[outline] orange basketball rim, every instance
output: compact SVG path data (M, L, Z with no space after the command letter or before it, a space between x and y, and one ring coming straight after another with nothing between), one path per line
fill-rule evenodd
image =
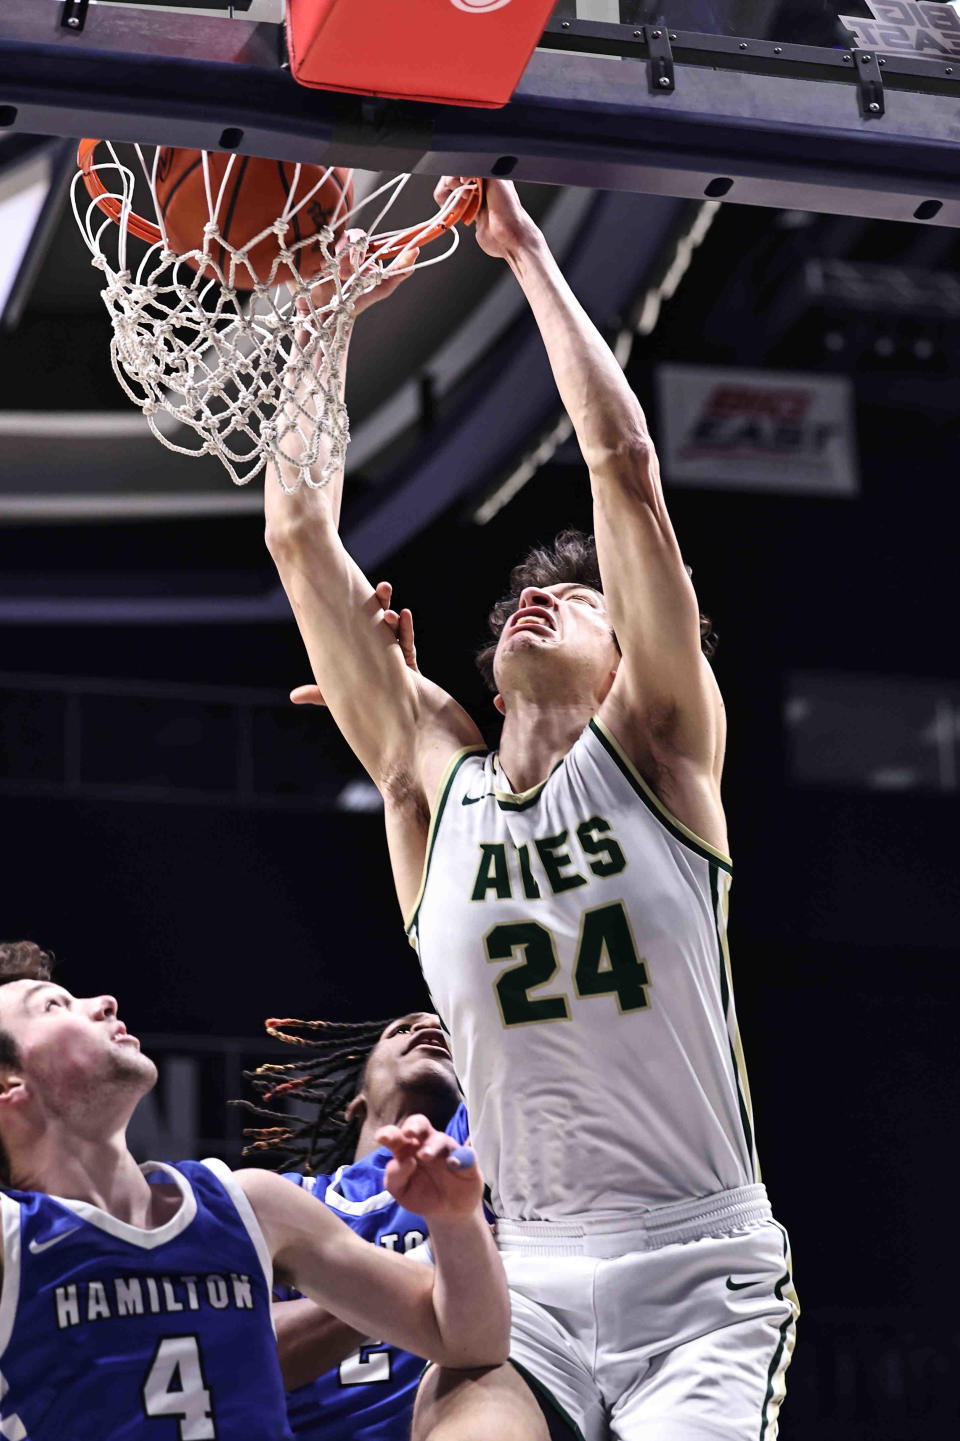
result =
M472 224L475 220L483 200L483 179L475 179L465 186L454 203L423 223L390 233L377 248L378 258L384 260L395 258L409 248L422 246L441 237L458 223ZM108 191L97 173L94 157L97 148L103 141L95 138L83 138L79 144L77 161L86 189L91 198L110 219L119 225L125 223L127 230L150 245L162 243L164 236L156 223L130 210L124 219L124 204Z

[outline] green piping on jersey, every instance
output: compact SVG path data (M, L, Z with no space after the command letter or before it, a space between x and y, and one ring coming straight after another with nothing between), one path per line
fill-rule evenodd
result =
M745 1077L738 1062L738 1049L742 1053L738 1031L730 1025L730 1007L731 987L728 976L722 935L717 914L719 899L719 872L716 864L710 864L710 885L717 941L722 1008L728 1034L728 1040L736 1087L738 1104L752 1177L755 1182L759 1180L759 1169L750 1110L745 1094L749 1095L745 1082Z
M734 1024L730 1029L737 1072L743 1090L746 1107L750 1119L754 1142L752 1159L754 1167L754 1180L759 1183L762 1178L756 1145L755 1128L751 1095L748 1074L739 1026ZM724 920L724 926L720 933L720 941L726 977L728 998L732 995L733 987L732 970L726 925L728 912L730 877L726 874L721 881L718 875L718 883L722 889L721 903Z
M617 740L597 716L590 720L589 726L648 808L675 838L690 848L702 858L732 873L732 862L730 857L713 847L688 828L669 811L654 793L625 753Z
M481 746L461 748L451 756L438 786L432 810L427 839L423 869L419 889L409 917L405 922L406 933L413 943L411 936L423 898L438 825L456 774L462 764L469 756L479 753L485 753L485 748Z
M779 1340L768 1370L768 1381L762 1408L759 1441L770 1441L777 1435L779 1410L785 1393L784 1377L792 1356L795 1339L796 1322L800 1312L799 1302L794 1288L788 1239L783 1228L774 1222L783 1237L785 1272L776 1283L775 1294L779 1300L787 1300L790 1305L790 1312L779 1328ZM773 1401L772 1413L767 1414Z
M535 805L539 799L542 791L550 778L563 763L565 755L554 766L546 778L532 787L523 792L519 793L504 791L494 788L494 796L498 806L502 810L521 811ZM494 761L495 773L502 773L496 755Z

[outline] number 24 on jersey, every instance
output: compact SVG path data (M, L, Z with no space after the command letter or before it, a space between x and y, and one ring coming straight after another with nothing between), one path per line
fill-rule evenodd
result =
M511 1026L570 1019L569 1003L565 995L532 996L530 992L552 980L559 968L554 938L546 927L535 921L498 923L483 939L489 962L511 960L520 952L521 962L502 971L494 985L504 1025ZM620 1014L649 1007L647 992L650 982L645 960L638 955L627 912L620 901L583 912L573 974L574 987L578 998L615 995Z

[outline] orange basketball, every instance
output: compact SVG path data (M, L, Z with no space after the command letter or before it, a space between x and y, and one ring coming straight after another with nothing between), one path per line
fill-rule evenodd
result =
M303 278L310 279L324 264L319 242L302 244L328 224L338 233L353 202L351 171L301 164L298 177L296 163L208 151L208 166L211 197L208 203L202 151L162 146L158 153L156 176L156 202L170 248L179 255L204 248L204 228L211 217L210 205L214 206L220 235L236 251L276 222L283 213L292 194L286 243L296 254L296 268ZM255 278L263 283L270 280L272 267L281 247L274 232L259 240L235 268L233 282L237 290L253 290ZM210 254L219 266L226 280L230 280L230 252L218 241L211 242ZM291 280L290 266L280 265L273 280L279 283Z

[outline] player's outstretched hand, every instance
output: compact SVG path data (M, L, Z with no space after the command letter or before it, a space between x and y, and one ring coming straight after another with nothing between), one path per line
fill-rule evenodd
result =
M412 273L419 254L419 247L411 246L383 267L376 284L359 297L354 308L355 317L376 303L390 296ZM372 266L376 262L366 262Z
M513 182L497 179L487 179L484 183L484 196L475 223L477 240L482 250L491 257L508 259L519 247L536 235L537 228L521 203ZM434 198L441 206L453 191L472 177L449 175L443 176L435 189Z
M384 612L384 620L393 633L401 649L405 663L413 671L418 672L412 612L407 607L398 612L390 608L392 593L392 583L382 580L375 587L377 599ZM317 684L305 684L292 689L289 699L295 704L324 706L326 702Z
M419 249L413 245L377 272L376 262L363 260L370 239L362 229L352 228L343 232L336 242L335 251L339 258L339 276L341 283L347 282L352 274L369 266L378 276L377 283L357 298L354 307L354 317L394 292L411 273L419 254ZM332 298L334 287L333 279L325 279L311 290L311 299L315 308L320 309ZM305 314L308 309L304 298L298 301L298 309Z
M415 1115L407 1118L400 1126L387 1126L379 1131L376 1138L379 1145L385 1146L394 1154L384 1173L386 1186L396 1200L408 1210L435 1222L472 1215L482 1200L483 1180L472 1152L466 1151L451 1137L435 1129L425 1116Z

